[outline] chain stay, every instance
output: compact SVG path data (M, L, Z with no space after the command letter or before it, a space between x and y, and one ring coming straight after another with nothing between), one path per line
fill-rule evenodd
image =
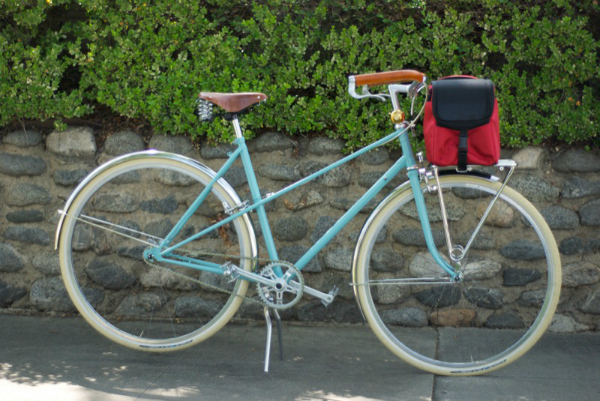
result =
M255 266L251 271L257 273L259 262L269 263L273 265L280 265L291 266L299 273L301 272L294 265L289 262L283 261L275 261L266 258L252 257L245 257L237 255L233 255L209 252L204 251L200 252L185 251L180 253L184 256L194 258L205 256L222 257L228 259L232 259L247 260L255 262ZM233 292L217 286L207 283L195 278L186 275L166 266L162 266L144 259L145 263L153 267L167 271L175 275L195 283L202 287L218 292L231 295L233 294ZM224 273L229 270L232 277L231 283L241 277L235 273L236 268L232 269L233 265L229 262L223 265ZM252 303L263 306L267 303L261 298L261 302L255 299L247 296L235 295L238 297L245 299ZM303 279L300 288L297 290L301 295L303 291ZM280 307L277 309L286 309ZM293 304L288 306L289 307L293 306Z

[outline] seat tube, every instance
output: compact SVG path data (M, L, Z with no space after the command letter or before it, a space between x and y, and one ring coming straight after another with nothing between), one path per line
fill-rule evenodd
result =
M232 120L236 135L235 143L242 146L241 157L251 194L253 203L261 201L262 197L250 157L237 116ZM256 210L269 256L273 260L279 260L274 241L264 206L260 205Z
M236 137L236 138L241 139L239 138L244 138L243 135L239 121L237 115L232 119L232 124L233 124Z

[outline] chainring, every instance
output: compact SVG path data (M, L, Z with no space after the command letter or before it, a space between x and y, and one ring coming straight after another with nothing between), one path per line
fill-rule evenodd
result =
M257 273L263 277L273 281L272 285L261 283L257 283L257 289L260 299L270 308L280 310L287 309L298 303L302 296L304 291L304 279L299 269L289 262L279 261L268 264ZM275 270L278 266L281 270L283 274L280 278Z

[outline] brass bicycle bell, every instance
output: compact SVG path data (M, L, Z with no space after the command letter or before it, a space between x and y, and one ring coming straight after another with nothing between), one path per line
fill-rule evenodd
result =
M391 121L395 124L400 124L405 121L405 113L401 110L397 109L399 110L395 110L391 113L390 114Z

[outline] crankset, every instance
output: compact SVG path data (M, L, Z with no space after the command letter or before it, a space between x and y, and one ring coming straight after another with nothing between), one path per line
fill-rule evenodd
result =
M292 264L287 262L280 261L269 264L259 271L259 276L264 279L257 283L257 287L258 293L261 299L267 307L277 310L287 309L298 303L302 296L304 291L304 279L300 271ZM277 275L277 267L281 270L282 275Z

